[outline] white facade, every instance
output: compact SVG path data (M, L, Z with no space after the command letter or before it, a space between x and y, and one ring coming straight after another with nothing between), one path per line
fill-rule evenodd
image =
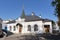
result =
M18 33L16 34L21 33L45 33L44 25L50 25L50 27L49 32L52 33L52 22L43 22L42 20L38 21L33 21L29 22L21 21L22 20L18 21L17 19L16 23L5 24L1 25L4 27L2 27L4 30L6 25L7 29L7 30L13 33ZM19 32L19 26L16 26L17 23L20 23L22 26L21 32ZM38 30L36 31L34 31L34 26L35 24L38 25ZM31 31L28 31L28 25L31 25ZM16 27L14 31L14 25ZM11 30L10 28L11 25Z
M55 31L59 30L59 27L56 21L54 27L53 25L54 29L52 30L57 30Z

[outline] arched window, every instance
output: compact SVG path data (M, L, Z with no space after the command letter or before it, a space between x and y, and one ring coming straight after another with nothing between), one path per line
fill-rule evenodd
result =
M10 25L10 30L11 32L12 28Z
M15 25L18 26L22 27L22 24L18 23Z
M31 31L31 25L28 25L28 31Z
M16 26L14 26L14 32L16 30Z
M21 27L22 27L22 24L18 23L16 25L18 30L18 26Z
M36 23L34 26L34 31L38 31L38 25Z

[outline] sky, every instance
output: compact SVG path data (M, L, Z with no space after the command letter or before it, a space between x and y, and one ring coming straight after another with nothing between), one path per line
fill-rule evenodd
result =
M54 14L54 8L51 4L52 0L0 0L0 18L4 19L2 20L15 19L21 16L22 12L23 4L24 6L25 14L27 15L31 15L33 11L35 14L35 15L40 16L40 14L42 18L46 18L52 20L57 21L57 18Z

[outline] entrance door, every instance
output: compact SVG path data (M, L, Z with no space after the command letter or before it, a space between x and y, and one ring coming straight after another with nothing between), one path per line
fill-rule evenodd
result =
M19 31L21 34L22 28L22 27L19 27Z
M50 25L44 25L45 33L49 33L50 29Z
M22 31L22 24L18 23L15 25L19 27L19 30L18 30L20 34Z

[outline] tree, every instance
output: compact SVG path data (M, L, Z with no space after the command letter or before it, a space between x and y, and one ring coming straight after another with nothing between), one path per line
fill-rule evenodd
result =
M60 29L60 0L53 0L52 2L52 6L55 7L55 15L57 16L58 20L58 25Z

